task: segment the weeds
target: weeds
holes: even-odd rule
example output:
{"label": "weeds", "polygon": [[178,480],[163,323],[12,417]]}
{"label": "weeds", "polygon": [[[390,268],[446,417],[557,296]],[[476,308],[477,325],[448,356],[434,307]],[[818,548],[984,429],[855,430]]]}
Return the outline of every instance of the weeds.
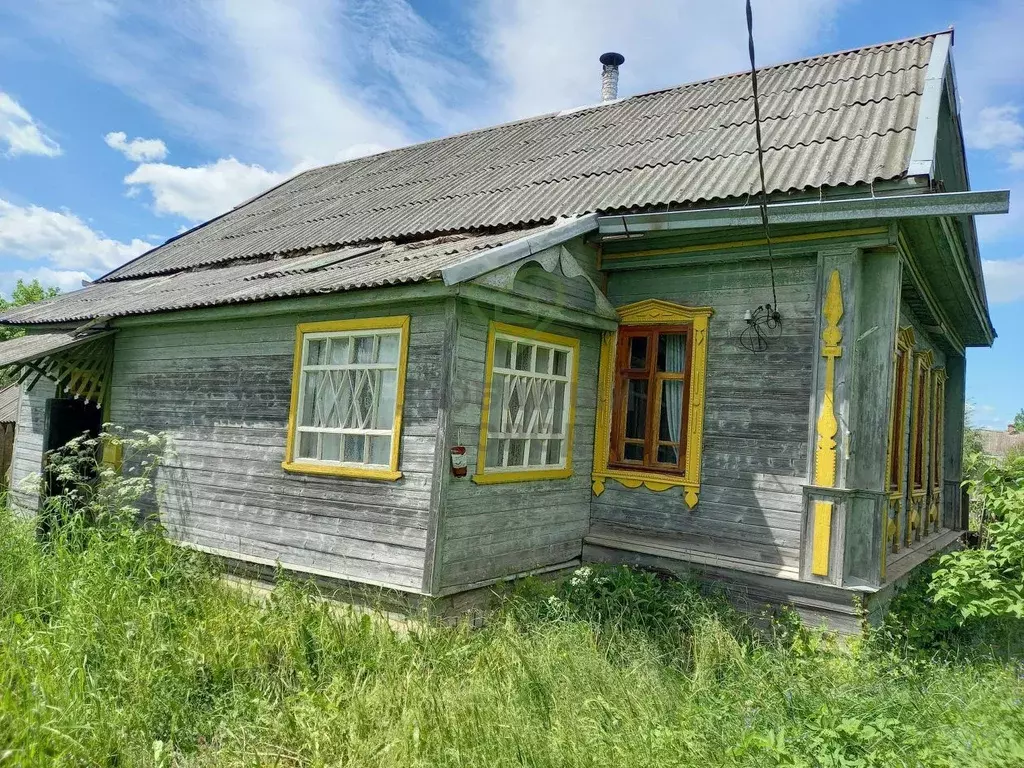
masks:
{"label": "weeds", "polygon": [[[1010,650],[969,655],[970,638],[962,627],[935,644],[934,621],[908,630],[897,622],[862,646],[842,646],[789,620],[768,637],[756,634],[720,600],[703,596],[693,585],[626,568],[583,568],[561,583],[526,582],[505,596],[482,630],[425,621],[398,633],[386,621],[323,602],[311,586],[282,579],[268,601],[258,602],[224,583],[208,558],[169,543],[157,526],[137,527],[129,514],[70,514],[41,541],[34,523],[2,509],[0,521],[0,765],[201,766],[786,766],[1004,766],[1024,764],[1024,690],[1019,663]],[[78,511],[117,490],[82,487]]]}

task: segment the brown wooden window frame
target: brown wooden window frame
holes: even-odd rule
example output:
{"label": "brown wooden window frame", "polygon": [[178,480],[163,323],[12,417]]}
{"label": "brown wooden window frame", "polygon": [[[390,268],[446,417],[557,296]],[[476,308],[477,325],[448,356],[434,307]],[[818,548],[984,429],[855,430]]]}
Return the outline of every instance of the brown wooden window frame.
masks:
{"label": "brown wooden window frame", "polygon": [[[612,437],[609,455],[609,467],[675,475],[685,475],[687,466],[688,434],[693,358],[693,328],[691,323],[668,325],[658,324],[621,326],[618,332],[616,350],[612,429]],[[682,399],[678,442],[660,439],[660,416],[664,381],[682,380]],[[648,392],[644,436],[643,440],[626,438],[626,427],[628,384],[630,380],[648,381]],[[664,335],[684,335],[685,358],[682,372],[657,371],[658,339]],[[644,368],[630,368],[630,340],[638,337],[647,337],[647,353]],[[673,463],[657,462],[659,446],[677,446],[677,461]],[[642,444],[645,460],[633,460],[625,458],[626,443]]]}
{"label": "brown wooden window frame", "polygon": [[897,493],[903,490],[903,465],[905,442],[905,416],[907,379],[909,374],[910,351],[901,347],[896,351],[895,364],[894,400],[891,427],[891,440],[888,471],[889,475],[889,493]]}

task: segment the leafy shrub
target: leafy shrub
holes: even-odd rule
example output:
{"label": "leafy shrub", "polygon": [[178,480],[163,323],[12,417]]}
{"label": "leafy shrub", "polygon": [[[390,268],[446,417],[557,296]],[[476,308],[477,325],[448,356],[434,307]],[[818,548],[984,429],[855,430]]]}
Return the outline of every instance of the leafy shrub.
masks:
{"label": "leafy shrub", "polygon": [[972,500],[980,508],[981,530],[980,546],[975,549],[967,549],[944,555],[932,577],[932,593],[936,601],[954,606],[965,620],[977,617],[1012,617],[1024,620],[1024,460],[1018,459],[1001,464],[993,462],[986,467],[979,478],[969,482]]}

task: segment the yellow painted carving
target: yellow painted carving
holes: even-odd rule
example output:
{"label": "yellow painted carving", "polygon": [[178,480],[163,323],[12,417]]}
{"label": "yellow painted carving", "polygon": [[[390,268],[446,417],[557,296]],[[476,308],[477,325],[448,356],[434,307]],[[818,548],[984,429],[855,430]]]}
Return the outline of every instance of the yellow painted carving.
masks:
{"label": "yellow painted carving", "polygon": [[610,436],[617,334],[607,332],[602,339],[595,432],[592,489],[596,496],[605,491],[605,480],[612,479],[627,488],[644,488],[659,492],[675,488],[683,488],[685,501],[690,509],[695,507],[699,497],[707,354],[708,323],[714,309],[708,307],[688,307],[656,299],[650,299],[621,307],[617,311],[622,325],[691,324],[693,332],[689,405],[687,413],[687,456],[685,472],[682,476],[650,472],[609,468]]}
{"label": "yellow painted carving", "polygon": [[[822,355],[825,359],[825,378],[822,403],[817,424],[817,442],[815,456],[815,484],[821,487],[835,487],[837,474],[836,437],[838,426],[834,405],[836,359],[842,355],[840,321],[844,312],[839,272],[835,269],[829,279],[823,310],[825,325],[822,335]],[[812,574],[828,576],[832,511],[833,505],[828,502],[815,502],[814,526],[812,550]]]}
{"label": "yellow painted carving", "polygon": [[830,537],[833,503],[824,501],[816,501],[814,507],[814,539],[812,549],[812,574],[820,576],[827,576],[829,572]]}

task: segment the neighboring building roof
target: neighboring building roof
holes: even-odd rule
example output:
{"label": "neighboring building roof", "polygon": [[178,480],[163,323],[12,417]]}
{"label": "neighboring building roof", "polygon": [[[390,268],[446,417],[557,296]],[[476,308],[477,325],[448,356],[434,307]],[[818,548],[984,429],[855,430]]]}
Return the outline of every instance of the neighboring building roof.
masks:
{"label": "neighboring building roof", "polygon": [[[740,198],[759,192],[749,73],[740,73],[602,104],[480,130],[304,172],[251,201],[152,250],[101,279],[107,281],[161,274],[245,258],[387,240],[406,240],[453,232],[531,226],[563,216]],[[763,68],[758,74],[768,192],[853,185],[900,178],[907,173],[934,35]]]}
{"label": "neighboring building roof", "polygon": [[1004,457],[1011,449],[1016,448],[1024,450],[1024,433],[1012,433],[1008,431],[1002,431],[979,429],[978,433],[982,446],[983,452],[991,456]]}
{"label": "neighboring building roof", "polygon": [[17,422],[20,399],[20,387],[17,385],[12,385],[0,390],[0,423]]}
{"label": "neighboring building roof", "polygon": [[[114,317],[246,302],[415,282],[438,278],[445,267],[461,262],[478,252],[515,242],[529,235],[554,230],[555,225],[499,234],[477,235],[459,234],[399,245],[391,243],[342,249],[294,258],[242,264],[124,281],[94,283],[80,290],[45,301],[16,308],[4,314],[4,322],[20,324],[77,322],[97,317]],[[0,344],[0,359],[5,347]]]}

